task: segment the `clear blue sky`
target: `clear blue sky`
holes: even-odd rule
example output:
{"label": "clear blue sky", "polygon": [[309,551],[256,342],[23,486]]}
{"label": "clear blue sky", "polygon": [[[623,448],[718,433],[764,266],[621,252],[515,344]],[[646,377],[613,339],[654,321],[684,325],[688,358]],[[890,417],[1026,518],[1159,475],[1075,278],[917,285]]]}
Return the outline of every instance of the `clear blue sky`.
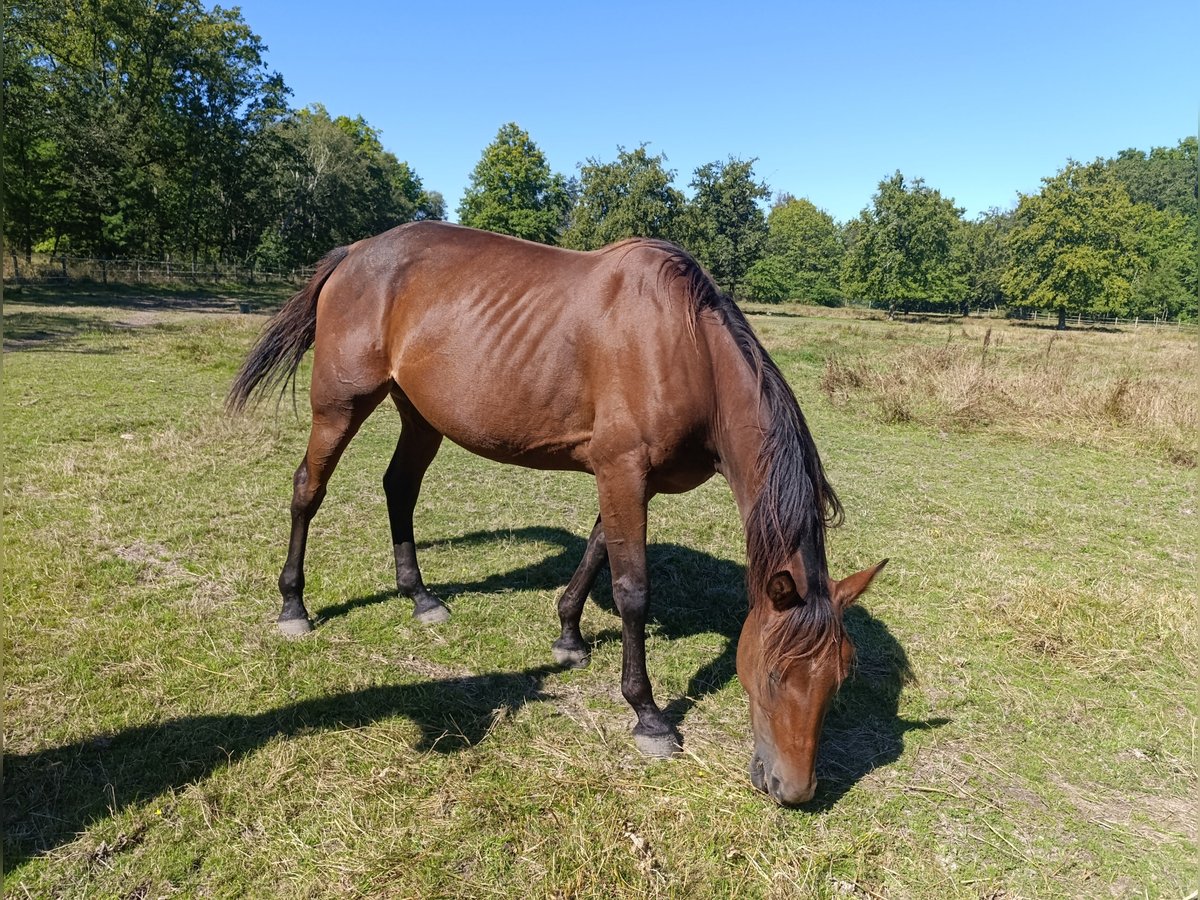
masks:
{"label": "clear blue sky", "polygon": [[1171,146],[1196,131],[1200,103],[1200,2],[958,2],[934,3],[590,2],[508,3],[249,0],[240,4],[245,21],[268,44],[267,64],[284,75],[296,107],[321,102],[335,115],[362,116],[382,133],[383,146],[411,164],[428,189],[442,191],[452,218],[473,168],[501,125],[513,120],[529,132],[554,169],[570,176],[586,158],[614,159],[618,145],[665,153],[684,192],[697,165],[731,156],[758,158],[754,171],[774,190],[807,197],[842,221],[869,204],[878,182],[898,169],[953,197],[970,218],[992,206],[1007,208],[1071,159],[1089,160],[1131,147]]}

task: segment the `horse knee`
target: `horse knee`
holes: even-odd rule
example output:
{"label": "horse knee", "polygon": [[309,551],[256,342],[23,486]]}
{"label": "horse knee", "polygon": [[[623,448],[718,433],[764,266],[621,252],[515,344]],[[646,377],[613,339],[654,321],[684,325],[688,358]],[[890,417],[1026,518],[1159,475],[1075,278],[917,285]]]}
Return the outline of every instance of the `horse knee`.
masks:
{"label": "horse knee", "polygon": [[645,621],[647,615],[649,597],[647,587],[643,581],[627,576],[615,578],[612,585],[614,602],[623,621],[634,623]]}

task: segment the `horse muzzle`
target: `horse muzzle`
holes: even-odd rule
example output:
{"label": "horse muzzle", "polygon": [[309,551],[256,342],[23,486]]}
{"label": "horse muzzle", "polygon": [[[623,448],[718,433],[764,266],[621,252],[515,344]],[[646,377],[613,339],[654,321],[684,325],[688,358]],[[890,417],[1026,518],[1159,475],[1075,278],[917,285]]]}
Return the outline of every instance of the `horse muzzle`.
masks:
{"label": "horse muzzle", "polygon": [[756,751],[750,762],[749,771],[750,779],[755,788],[767,794],[782,806],[789,807],[797,807],[810,801],[815,794],[817,782],[814,777],[801,782],[793,779],[783,778],[776,774],[773,762],[766,759],[760,752]]}

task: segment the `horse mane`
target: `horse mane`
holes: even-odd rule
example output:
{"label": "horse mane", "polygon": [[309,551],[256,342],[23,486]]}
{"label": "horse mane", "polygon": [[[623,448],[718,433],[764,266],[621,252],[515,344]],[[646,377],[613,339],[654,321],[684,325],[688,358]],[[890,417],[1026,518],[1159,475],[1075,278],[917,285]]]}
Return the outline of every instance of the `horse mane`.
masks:
{"label": "horse mane", "polygon": [[774,667],[807,656],[843,635],[843,624],[832,603],[826,576],[825,529],[842,524],[843,508],[824,471],[815,443],[794,393],[731,297],[719,290],[710,276],[690,254],[670,242],[648,239],[634,239],[611,246],[611,250],[628,252],[640,246],[653,247],[663,254],[659,275],[660,283],[680,285],[690,304],[689,331],[694,335],[701,313],[712,311],[725,326],[758,382],[765,412],[764,439],[757,462],[761,487],[745,523],[747,550],[747,588],[750,607],[767,600],[767,584],[776,573],[784,570],[807,536],[811,537],[819,566],[806,565],[808,585],[797,585],[803,599],[789,608],[763,636],[764,653]]}

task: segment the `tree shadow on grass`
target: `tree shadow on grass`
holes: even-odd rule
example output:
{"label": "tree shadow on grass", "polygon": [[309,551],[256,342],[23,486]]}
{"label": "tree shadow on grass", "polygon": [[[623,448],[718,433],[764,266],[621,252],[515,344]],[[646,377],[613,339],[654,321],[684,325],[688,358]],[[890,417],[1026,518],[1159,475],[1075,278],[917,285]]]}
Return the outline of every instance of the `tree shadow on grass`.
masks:
{"label": "tree shadow on grass", "polygon": [[67,351],[91,354],[109,354],[117,351],[111,347],[88,347],[77,343],[76,339],[83,334],[94,333],[112,333],[120,330],[110,321],[98,316],[74,312],[55,311],[51,312],[22,312],[5,314],[3,322],[4,333],[3,352],[24,351]]}
{"label": "tree shadow on grass", "polygon": [[152,284],[108,284],[82,284],[5,286],[6,299],[11,303],[55,309],[65,306],[138,311],[235,312],[247,303],[253,312],[274,312],[300,285],[259,284],[253,285]]}
{"label": "tree shadow on grass", "polygon": [[1008,320],[1012,327],[1017,328],[1055,333],[1061,335],[1072,333],[1105,333],[1114,334],[1123,333],[1121,328],[1086,323],[1073,325],[1069,319],[1065,328],[1059,328],[1056,322],[1039,322],[1020,320]]}
{"label": "tree shadow on grass", "polygon": [[360,728],[398,716],[409,718],[422,731],[413,752],[453,753],[480,743],[494,725],[497,708],[512,710],[542,700],[545,677],[562,669],[556,665],[544,665],[517,672],[503,672],[366,688],[307,700],[255,714],[197,715],[137,726],[45,750],[5,756],[4,856],[7,872],[69,840],[98,820],[204,778],[279,738],[288,739],[313,731]]}

